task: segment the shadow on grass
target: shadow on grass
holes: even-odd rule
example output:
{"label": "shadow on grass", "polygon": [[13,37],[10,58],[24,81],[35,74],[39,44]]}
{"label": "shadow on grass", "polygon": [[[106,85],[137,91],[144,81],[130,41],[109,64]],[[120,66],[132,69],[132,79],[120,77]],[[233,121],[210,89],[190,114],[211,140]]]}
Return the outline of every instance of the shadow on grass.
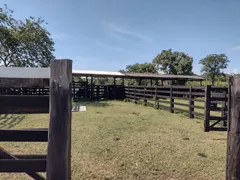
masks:
{"label": "shadow on grass", "polygon": [[0,116],[0,128],[6,128],[8,129],[14,127],[23,121],[25,117],[25,115],[19,115],[7,114],[3,114],[1,115]]}
{"label": "shadow on grass", "polygon": [[75,105],[81,106],[96,107],[106,107],[110,106],[109,102],[106,100],[97,100],[95,101],[80,101],[72,103]]}

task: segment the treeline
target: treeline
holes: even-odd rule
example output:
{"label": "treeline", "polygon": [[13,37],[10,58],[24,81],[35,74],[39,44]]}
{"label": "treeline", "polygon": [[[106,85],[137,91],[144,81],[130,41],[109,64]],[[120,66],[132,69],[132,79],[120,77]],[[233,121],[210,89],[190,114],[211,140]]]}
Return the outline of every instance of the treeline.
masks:
{"label": "treeline", "polygon": [[[120,72],[128,72],[141,73],[162,74],[185,75],[196,75],[193,71],[193,58],[184,52],[172,51],[172,49],[167,49],[169,50],[164,50],[159,54],[149,63],[138,63],[130,65],[127,65],[125,69],[120,70]],[[202,75],[207,81],[203,82],[206,86],[208,84],[220,86],[227,86],[227,75],[223,73],[227,67],[229,62],[228,57],[224,54],[210,54],[204,58],[199,61],[199,65],[201,65],[201,71]],[[186,82],[180,81],[182,82],[176,82],[174,83],[181,84],[195,85],[195,82]]]}

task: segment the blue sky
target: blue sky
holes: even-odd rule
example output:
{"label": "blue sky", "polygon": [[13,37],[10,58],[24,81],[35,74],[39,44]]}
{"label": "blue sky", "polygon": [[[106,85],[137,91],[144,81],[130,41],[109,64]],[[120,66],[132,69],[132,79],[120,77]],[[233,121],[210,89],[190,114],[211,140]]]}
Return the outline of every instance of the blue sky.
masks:
{"label": "blue sky", "polygon": [[154,57],[164,49],[172,48],[175,51],[182,51],[188,54],[194,58],[194,73],[200,73],[199,60],[209,54],[216,53],[226,53],[230,60],[229,68],[225,71],[229,72],[240,73],[240,0],[71,0],[67,1],[53,0],[0,0],[2,6],[6,3],[10,9],[14,10],[14,17],[18,19],[23,19],[29,16],[41,17],[48,22],[47,28],[51,34],[55,42],[55,56],[58,58],[69,58],[73,60],[73,69],[117,71],[124,68],[127,65],[139,62],[151,62]]}

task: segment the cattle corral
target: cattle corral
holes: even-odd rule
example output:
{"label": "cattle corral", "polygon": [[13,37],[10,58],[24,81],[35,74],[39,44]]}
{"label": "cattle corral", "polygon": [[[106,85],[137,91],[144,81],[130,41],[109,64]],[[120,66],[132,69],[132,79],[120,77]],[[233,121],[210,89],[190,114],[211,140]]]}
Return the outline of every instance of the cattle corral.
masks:
{"label": "cattle corral", "polygon": [[[15,73],[8,75],[6,69],[0,75],[0,114],[21,114],[50,113],[49,129],[29,129],[25,130],[3,129],[0,130],[0,141],[23,142],[48,142],[48,149],[47,154],[39,155],[34,154],[26,155],[13,154],[1,148],[0,155],[0,172],[24,172],[36,179],[44,179],[44,177],[36,172],[46,172],[47,179],[71,179],[70,171],[71,169],[70,157],[71,151],[71,129],[72,103],[71,99],[75,102],[80,102],[84,103],[87,100],[119,100],[132,101],[137,104],[141,103],[146,107],[139,107],[150,111],[149,106],[162,110],[166,110],[172,113],[182,113],[190,119],[195,119],[203,120],[202,124],[204,132],[215,131],[226,131],[230,120],[230,97],[229,93],[231,86],[227,88],[208,86],[204,87],[180,86],[176,86],[172,85],[164,86],[163,81],[190,80],[192,76],[174,76],[134,74],[129,73],[124,74],[111,72],[107,73],[101,72],[95,73],[87,71],[72,71],[70,60],[53,60],[51,67],[51,71],[47,67],[40,70],[40,74],[31,76],[34,72],[34,68],[26,68],[19,71],[23,73],[19,76]],[[113,85],[97,85],[93,84],[93,78],[96,77],[113,77]],[[86,83],[72,82],[72,75],[82,76],[86,76]],[[124,79],[131,78],[139,80],[139,85],[134,85],[124,84]],[[150,84],[146,85],[141,85],[141,80],[150,80]],[[122,85],[116,85],[116,78],[122,78]],[[192,77],[192,79],[202,81],[200,77]],[[87,80],[90,75],[91,81],[89,85]],[[229,166],[235,161],[227,161]],[[157,84],[160,79],[162,84]],[[155,85],[152,84],[155,79]],[[228,154],[229,158],[233,156]],[[29,74],[25,73],[29,70]]]}

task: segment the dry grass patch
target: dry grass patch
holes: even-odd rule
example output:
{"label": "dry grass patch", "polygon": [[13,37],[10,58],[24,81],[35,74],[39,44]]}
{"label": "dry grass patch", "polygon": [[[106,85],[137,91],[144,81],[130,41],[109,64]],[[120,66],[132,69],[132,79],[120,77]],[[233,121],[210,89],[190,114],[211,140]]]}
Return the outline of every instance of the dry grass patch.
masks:
{"label": "dry grass patch", "polygon": [[[199,180],[216,180],[223,179],[225,172],[226,132],[215,132],[203,133],[203,121],[188,118],[149,107],[145,107],[131,103],[112,101],[104,101],[93,103],[84,103],[87,107],[87,112],[79,112],[73,113],[72,128],[72,179],[78,180],[83,179],[115,180],[119,179],[128,180],[134,179],[143,180],[153,179],[190,180],[194,179]],[[46,153],[46,143],[1,143],[0,146],[13,153]],[[44,127],[48,127],[48,115],[26,115],[24,119],[11,128],[23,128]],[[28,179],[26,175],[0,174],[1,179]]]}

